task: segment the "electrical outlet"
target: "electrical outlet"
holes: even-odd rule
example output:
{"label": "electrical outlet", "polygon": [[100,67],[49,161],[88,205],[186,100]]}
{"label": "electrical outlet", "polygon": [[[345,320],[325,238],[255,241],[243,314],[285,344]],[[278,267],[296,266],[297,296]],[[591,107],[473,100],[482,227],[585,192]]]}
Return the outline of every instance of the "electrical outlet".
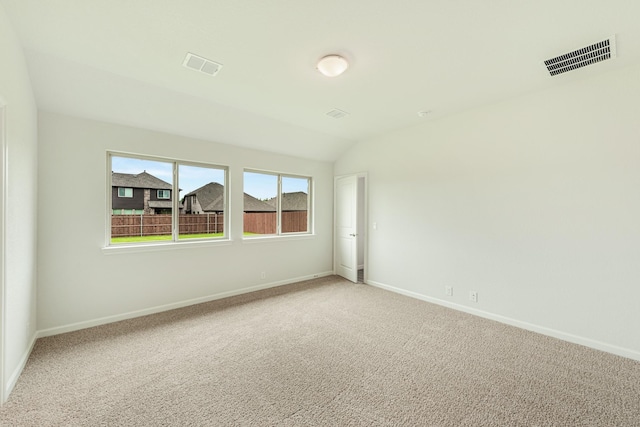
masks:
{"label": "electrical outlet", "polygon": [[476,291],[470,291],[469,294],[469,299],[472,301],[477,303],[478,301],[478,292]]}
{"label": "electrical outlet", "polygon": [[266,272],[261,272],[260,277],[262,279],[266,279]]}
{"label": "electrical outlet", "polygon": [[445,286],[445,295],[449,296],[453,296],[453,287],[451,286]]}

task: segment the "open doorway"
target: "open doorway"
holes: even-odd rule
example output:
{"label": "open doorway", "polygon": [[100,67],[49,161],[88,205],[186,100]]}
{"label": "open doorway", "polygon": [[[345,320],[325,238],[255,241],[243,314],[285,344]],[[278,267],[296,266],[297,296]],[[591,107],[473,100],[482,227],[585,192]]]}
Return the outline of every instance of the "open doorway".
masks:
{"label": "open doorway", "polygon": [[365,222],[365,213],[366,207],[365,198],[366,190],[365,186],[366,184],[364,176],[358,176],[357,185],[357,255],[358,270],[357,281],[359,283],[365,283],[365,254],[364,252],[366,247],[365,244],[366,231]]}
{"label": "open doorway", "polygon": [[366,263],[367,255],[367,181],[365,173],[336,177],[334,183],[334,222],[335,226],[334,243],[334,273],[356,283],[366,283],[367,277],[367,267]]}

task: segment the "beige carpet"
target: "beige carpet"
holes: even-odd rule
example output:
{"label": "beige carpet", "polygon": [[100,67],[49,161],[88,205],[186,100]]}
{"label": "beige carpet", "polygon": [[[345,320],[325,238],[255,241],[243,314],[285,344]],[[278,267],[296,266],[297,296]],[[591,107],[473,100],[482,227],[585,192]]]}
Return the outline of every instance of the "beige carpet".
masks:
{"label": "beige carpet", "polygon": [[0,411],[0,426],[15,426],[640,426],[640,363],[497,323],[364,285],[329,277],[38,340],[25,370],[7,404]]}

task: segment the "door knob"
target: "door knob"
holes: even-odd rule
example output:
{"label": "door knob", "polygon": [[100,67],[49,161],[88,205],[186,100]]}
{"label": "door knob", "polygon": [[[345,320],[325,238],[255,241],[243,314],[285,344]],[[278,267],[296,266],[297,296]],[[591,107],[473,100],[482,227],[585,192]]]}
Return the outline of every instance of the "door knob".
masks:
{"label": "door knob", "polygon": [[352,234],[354,233],[350,234],[348,235],[350,236],[355,237],[358,235],[356,234]]}

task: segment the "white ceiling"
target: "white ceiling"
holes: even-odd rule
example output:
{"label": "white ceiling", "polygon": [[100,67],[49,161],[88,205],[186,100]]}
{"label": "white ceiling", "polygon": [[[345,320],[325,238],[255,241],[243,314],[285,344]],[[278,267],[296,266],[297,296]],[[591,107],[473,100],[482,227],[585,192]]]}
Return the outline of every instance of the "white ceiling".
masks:
{"label": "white ceiling", "polygon": [[[420,124],[443,116],[640,62],[640,0],[399,0],[181,0],[0,0],[24,47],[37,102],[40,109],[309,158],[332,161],[354,143],[396,129]],[[559,76],[550,78],[541,61],[602,40],[616,34],[618,58]],[[329,53],[343,54],[352,63],[346,74],[330,80],[314,70],[317,59]],[[187,51],[224,64],[215,78],[181,66]],[[351,113],[347,118],[333,119],[325,114],[334,107]],[[426,118],[418,117],[417,111],[432,111]]]}

